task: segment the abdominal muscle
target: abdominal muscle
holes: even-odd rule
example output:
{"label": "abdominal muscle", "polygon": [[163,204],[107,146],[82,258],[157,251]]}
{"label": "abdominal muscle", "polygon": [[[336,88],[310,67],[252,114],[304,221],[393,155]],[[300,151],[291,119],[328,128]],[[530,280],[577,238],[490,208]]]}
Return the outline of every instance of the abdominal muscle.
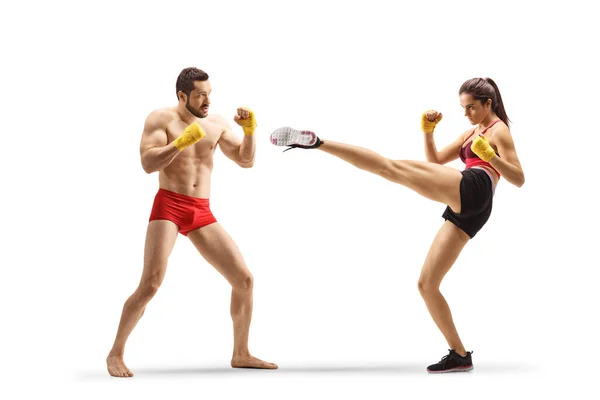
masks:
{"label": "abdominal muscle", "polygon": [[186,155],[185,153],[188,149],[186,149],[174,159],[169,166],[159,172],[159,187],[166,190],[193,197],[200,198],[210,198],[211,184],[211,176],[213,164],[212,152],[207,156],[201,157],[194,154],[193,149],[189,149],[192,154]]}

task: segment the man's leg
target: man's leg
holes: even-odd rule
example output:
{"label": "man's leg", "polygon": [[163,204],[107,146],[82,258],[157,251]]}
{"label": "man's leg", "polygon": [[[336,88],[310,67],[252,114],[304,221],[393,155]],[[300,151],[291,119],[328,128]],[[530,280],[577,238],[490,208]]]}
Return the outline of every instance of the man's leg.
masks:
{"label": "man's leg", "polygon": [[220,273],[225,277],[232,287],[231,305],[230,310],[233,322],[234,338],[234,348],[231,366],[235,368],[251,368],[274,369],[278,368],[276,364],[264,361],[254,357],[250,353],[248,346],[249,332],[253,306],[253,277],[248,269],[238,248],[234,241],[219,223],[214,223],[207,226],[189,232],[188,236],[201,255]]}
{"label": "man's leg", "polygon": [[123,358],[126,341],[144,312],[146,306],[156,293],[164,278],[168,259],[174,246],[178,232],[178,227],[173,222],[165,220],[156,220],[149,223],[147,231],[144,255],[144,267],[141,279],[138,287],[135,291],[127,300],[124,305],[115,341],[107,359],[107,367],[110,375],[120,377],[130,377],[134,374],[125,366]]}

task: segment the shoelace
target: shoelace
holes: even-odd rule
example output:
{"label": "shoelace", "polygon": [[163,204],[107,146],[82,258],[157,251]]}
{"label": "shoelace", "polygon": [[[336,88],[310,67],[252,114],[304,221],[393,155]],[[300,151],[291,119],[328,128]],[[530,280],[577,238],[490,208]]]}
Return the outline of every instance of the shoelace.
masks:
{"label": "shoelace", "polygon": [[452,350],[451,349],[448,355],[443,356],[439,363],[443,363],[445,365],[450,358],[454,351]]}
{"label": "shoelace", "polygon": [[317,140],[313,145],[309,146],[302,145],[296,144],[291,145],[286,149],[282,151],[285,152],[294,148],[300,148],[305,149],[318,148],[321,144],[325,143],[318,138],[317,139]]}
{"label": "shoelace", "polygon": [[[453,354],[457,356],[457,357],[464,358],[458,354],[455,350],[449,350],[449,354],[443,356],[439,363],[444,363],[444,365],[447,363]],[[472,351],[468,352],[467,351],[467,355],[464,357],[470,356],[468,355],[472,354]]]}

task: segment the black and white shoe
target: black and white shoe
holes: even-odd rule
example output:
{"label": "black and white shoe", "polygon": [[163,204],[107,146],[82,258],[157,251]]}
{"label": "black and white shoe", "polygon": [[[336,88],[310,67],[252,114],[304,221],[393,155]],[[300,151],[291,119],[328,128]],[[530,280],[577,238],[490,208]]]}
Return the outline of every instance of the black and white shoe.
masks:
{"label": "black and white shoe", "polygon": [[466,356],[461,356],[454,350],[450,348],[449,354],[443,357],[438,363],[434,364],[427,367],[427,372],[432,373],[462,372],[466,372],[474,369],[471,356],[472,352],[467,352]]}
{"label": "black and white shoe", "polygon": [[273,145],[280,146],[289,146],[285,151],[295,148],[311,149],[319,147],[323,143],[314,132],[310,131],[294,129],[290,127],[283,127],[277,129],[271,133],[270,138]]}

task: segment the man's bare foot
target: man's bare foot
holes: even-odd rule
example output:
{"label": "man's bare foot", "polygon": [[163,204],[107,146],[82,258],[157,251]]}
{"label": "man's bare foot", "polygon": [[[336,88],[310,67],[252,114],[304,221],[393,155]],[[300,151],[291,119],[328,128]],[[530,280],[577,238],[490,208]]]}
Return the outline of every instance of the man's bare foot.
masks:
{"label": "man's bare foot", "polygon": [[106,358],[108,371],[111,376],[120,377],[133,377],[133,373],[128,369],[124,363],[122,356],[118,356],[114,355],[112,356],[110,355]]}
{"label": "man's bare foot", "polygon": [[250,355],[241,355],[237,356],[233,356],[231,363],[232,368],[245,368],[268,369],[278,369],[278,366],[276,364],[264,361]]}

